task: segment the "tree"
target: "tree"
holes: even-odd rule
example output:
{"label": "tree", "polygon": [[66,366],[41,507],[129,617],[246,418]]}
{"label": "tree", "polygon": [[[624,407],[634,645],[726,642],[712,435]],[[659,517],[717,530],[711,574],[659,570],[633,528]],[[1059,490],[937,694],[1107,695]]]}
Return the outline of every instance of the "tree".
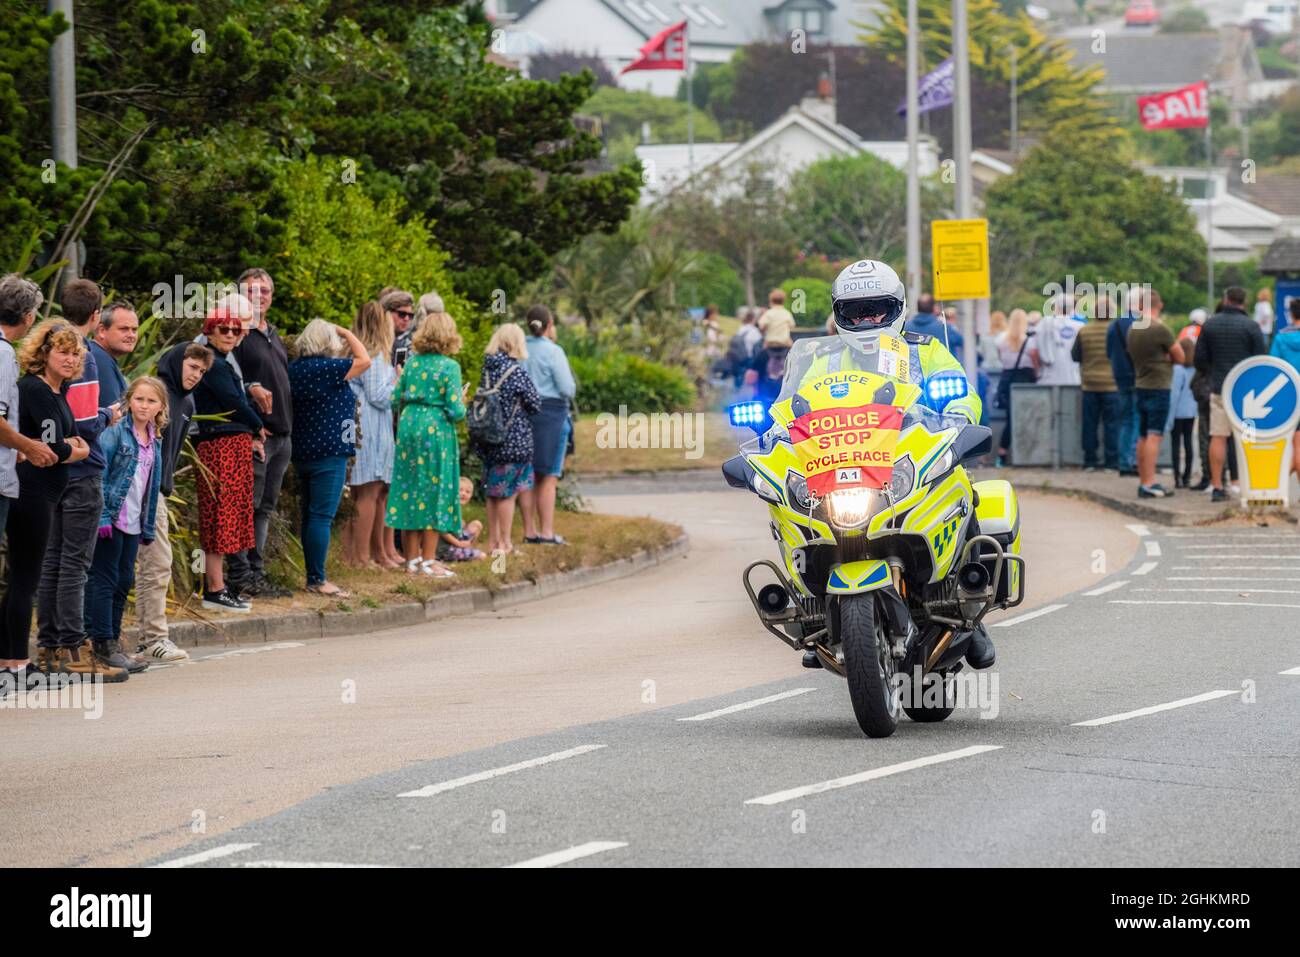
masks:
{"label": "tree", "polygon": [[[854,156],[819,160],[793,175],[788,190],[794,234],[804,253],[820,253],[832,260],[876,259],[899,264],[906,257],[906,173],[887,162],[867,153]],[[940,191],[931,183],[922,183],[922,223],[941,217],[944,204]],[[922,236],[922,247],[928,246],[928,238]]]}
{"label": "tree", "polygon": [[1206,32],[1211,28],[1207,12],[1197,7],[1185,6],[1168,12],[1162,17],[1159,32],[1164,33],[1185,33]]}
{"label": "tree", "polygon": [[[601,87],[581,106],[583,112],[600,118],[612,159],[631,163],[634,159],[634,147],[642,141],[643,125],[648,123],[650,143],[678,143],[687,141],[687,117],[689,112],[685,103],[643,91],[634,91],[613,87]],[[722,137],[716,121],[697,107],[694,112],[695,135],[697,142],[716,141]]]}
{"label": "tree", "polygon": [[671,195],[662,207],[666,228],[689,239],[693,245],[715,251],[731,265],[744,284],[746,305],[757,306],[757,289],[773,286],[790,275],[797,251],[785,192],[776,186],[773,170],[762,163],[751,163],[733,173],[714,168],[700,174],[688,184]]}
{"label": "tree", "polygon": [[1171,183],[1141,173],[1097,137],[1081,139],[1065,131],[1047,138],[1023,160],[1014,173],[991,185],[984,198],[989,221],[993,288],[1000,301],[1042,301],[1047,283],[1064,283],[1069,275],[1076,283],[1150,284],[1161,293],[1170,312],[1184,312],[1202,302],[1205,271],[1205,243],[1196,231],[1196,222]]}
{"label": "tree", "polygon": [[530,55],[528,61],[528,70],[530,78],[555,82],[563,75],[580,75],[584,69],[589,70],[592,74],[596,88],[607,87],[617,87],[617,81],[603,59],[592,53],[581,53],[569,50],[558,50],[537,53]]}

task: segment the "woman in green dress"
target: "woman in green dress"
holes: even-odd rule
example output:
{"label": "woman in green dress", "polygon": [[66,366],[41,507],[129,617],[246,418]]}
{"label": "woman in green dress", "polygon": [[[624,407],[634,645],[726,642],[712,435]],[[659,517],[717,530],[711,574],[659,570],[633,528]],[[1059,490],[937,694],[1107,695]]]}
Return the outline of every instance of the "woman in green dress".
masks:
{"label": "woman in green dress", "polygon": [[437,541],[442,532],[460,533],[462,523],[459,489],[460,455],[455,423],[466,417],[459,364],[452,357],[463,345],[452,318],[443,311],[425,316],[412,338],[413,354],[403,367],[394,392],[394,406],[399,412],[395,457],[387,513],[387,525],[403,531],[402,540],[409,573],[445,578],[456,574],[435,559]]}

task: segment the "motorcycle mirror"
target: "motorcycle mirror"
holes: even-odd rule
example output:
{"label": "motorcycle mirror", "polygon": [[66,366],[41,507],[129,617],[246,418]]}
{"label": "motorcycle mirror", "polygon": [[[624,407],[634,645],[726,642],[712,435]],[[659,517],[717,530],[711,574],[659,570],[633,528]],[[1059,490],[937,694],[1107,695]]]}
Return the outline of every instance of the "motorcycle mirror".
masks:
{"label": "motorcycle mirror", "polygon": [[972,425],[962,429],[952,445],[956,462],[962,462],[985,455],[991,452],[993,447],[992,436],[992,430],[983,426]]}
{"label": "motorcycle mirror", "polygon": [[749,489],[751,486],[750,477],[752,469],[740,454],[725,461],[721,469],[728,485],[732,487]]}

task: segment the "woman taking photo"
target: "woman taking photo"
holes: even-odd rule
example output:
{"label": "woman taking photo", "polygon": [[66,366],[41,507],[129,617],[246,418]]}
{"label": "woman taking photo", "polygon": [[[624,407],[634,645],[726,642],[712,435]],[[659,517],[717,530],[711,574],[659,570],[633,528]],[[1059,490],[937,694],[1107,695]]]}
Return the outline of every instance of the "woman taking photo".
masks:
{"label": "woman taking photo", "polygon": [[390,551],[385,538],[385,521],[388,488],[392,480],[395,440],[392,427],[392,400],[396,374],[389,360],[392,348],[393,328],[377,300],[363,305],[356,315],[353,330],[371,357],[371,367],[349,383],[359,406],[360,440],[349,480],[353,495],[355,510],[348,537],[350,548],[349,562],[356,567],[399,568],[403,564]]}
{"label": "woman taking photo", "polygon": [[523,330],[511,322],[497,327],[488,344],[479,387],[482,391],[495,389],[507,416],[506,434],[502,442],[491,445],[475,444],[475,451],[485,464],[483,484],[487,499],[488,547],[493,557],[512,552],[511,537],[516,495],[532,488],[534,483],[534,451],[532,427],[528,418],[541,410],[541,400],[523,364],[528,357]]}
{"label": "woman taking photo", "polygon": [[201,543],[205,558],[202,607],[207,610],[248,613],[252,606],[225,588],[223,557],[255,546],[253,495],[253,455],[261,453],[264,423],[247,398],[242,378],[230,354],[244,335],[244,321],[251,321],[252,307],[246,298],[237,294],[222,299],[209,314],[202,329],[208,346],[214,353],[214,362],[193,391],[196,416],[218,416],[222,419],[201,418],[193,442],[200,465],[197,484]]}
{"label": "woman taking photo", "polygon": [[325,571],[332,526],[342,494],[348,462],[355,454],[356,424],[356,399],[349,383],[371,368],[371,357],[365,346],[351,331],[318,318],[309,322],[296,341],[296,357],[288,364],[288,378],[294,402],[292,460],[298,473],[301,514],[301,536],[308,591],[335,598],[350,598],[350,594],[326,579]]}
{"label": "woman taking photo", "polygon": [[[55,510],[68,483],[67,465],[87,458],[89,447],[76,433],[73,415],[65,398],[66,384],[80,375],[86,349],[74,328],[64,320],[48,320],[39,324],[22,339],[17,358],[22,377],[19,381],[19,433],[46,444],[57,456],[57,464],[39,469],[26,459],[16,465],[20,491],[8,514],[7,527],[9,555],[7,587],[0,605],[0,664],[9,669],[19,684],[31,685],[35,669],[29,668],[28,649],[32,610],[41,571],[40,557],[44,554]],[[74,648],[40,648],[40,670],[46,673],[75,673],[89,677],[98,672],[105,681],[124,681],[127,676],[124,670],[97,664],[84,646]]]}
{"label": "woman taking photo", "polygon": [[394,395],[399,414],[398,430],[392,484],[388,498],[387,524],[403,532],[402,541],[407,556],[407,572],[442,578],[455,577],[455,573],[436,560],[438,539],[443,532],[459,533],[462,526],[459,492],[459,446],[455,424],[465,417],[460,368],[454,357],[463,344],[450,315],[442,312],[426,314],[411,339],[412,354],[403,368]]}
{"label": "woman taking photo", "polygon": [[519,491],[526,543],[565,544],[565,540],[556,534],[554,528],[555,505],[558,482],[562,474],[568,438],[570,433],[569,402],[576,394],[576,385],[564,351],[555,341],[554,319],[548,308],[541,304],[530,307],[526,315],[528,333],[524,366],[540,398],[541,408],[529,417],[533,438],[534,488]]}

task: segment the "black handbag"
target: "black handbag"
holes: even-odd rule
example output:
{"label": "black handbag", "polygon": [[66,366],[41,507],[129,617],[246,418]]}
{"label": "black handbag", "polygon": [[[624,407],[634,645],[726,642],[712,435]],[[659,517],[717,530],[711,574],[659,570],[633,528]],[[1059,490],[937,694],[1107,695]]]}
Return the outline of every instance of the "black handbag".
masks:
{"label": "black handbag", "polygon": [[1009,409],[1011,386],[1018,382],[1036,382],[1036,376],[1032,367],[1021,367],[1021,363],[1025,349],[1031,334],[1027,334],[1018,352],[1015,364],[1012,369],[1003,371],[999,379],[995,403],[997,408],[1003,410]]}

